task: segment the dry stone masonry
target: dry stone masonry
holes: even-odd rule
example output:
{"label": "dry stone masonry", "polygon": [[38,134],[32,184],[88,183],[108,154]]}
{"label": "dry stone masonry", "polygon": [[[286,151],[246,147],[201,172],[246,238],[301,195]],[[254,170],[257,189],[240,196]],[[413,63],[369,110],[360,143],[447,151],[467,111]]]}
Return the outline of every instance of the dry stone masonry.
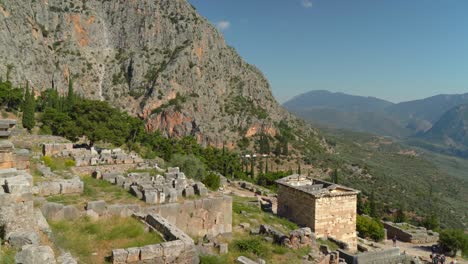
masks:
{"label": "dry stone masonry", "polygon": [[41,263],[53,264],[56,263],[54,253],[50,247],[40,245],[41,241],[39,231],[47,232],[49,226],[40,212],[34,210],[34,206],[32,190],[33,184],[33,179],[31,175],[25,171],[15,169],[14,148],[12,143],[8,141],[10,133],[9,130],[17,123],[13,120],[1,120],[0,125],[0,144],[1,148],[0,161],[0,225],[1,235],[0,239],[7,241],[10,246],[18,250],[16,257],[16,263],[26,264]]}
{"label": "dry stone masonry", "polygon": [[278,215],[287,218],[301,226],[310,227],[318,238],[333,238],[337,240],[345,242],[348,246],[349,250],[355,251],[357,247],[356,222],[357,191],[343,186],[315,179],[300,175],[291,175],[277,181],[278,185]]}
{"label": "dry stone masonry", "polygon": [[208,190],[204,184],[187,178],[183,172],[180,172],[179,168],[169,168],[164,176],[160,175],[152,176],[148,173],[129,173],[125,177],[123,173],[101,173],[100,171],[96,171],[93,173],[93,177],[104,180],[117,185],[129,191],[138,198],[144,201],[148,204],[154,204],[175,203],[182,197],[188,198],[197,195],[203,197],[207,196]]}
{"label": "dry stone masonry", "polygon": [[141,263],[192,264],[197,264],[199,260],[194,241],[186,234],[181,230],[159,215],[154,214],[150,214],[143,217],[145,222],[153,229],[163,235],[166,241],[160,244],[150,245],[125,249],[116,249],[112,251],[112,256],[113,264]]}

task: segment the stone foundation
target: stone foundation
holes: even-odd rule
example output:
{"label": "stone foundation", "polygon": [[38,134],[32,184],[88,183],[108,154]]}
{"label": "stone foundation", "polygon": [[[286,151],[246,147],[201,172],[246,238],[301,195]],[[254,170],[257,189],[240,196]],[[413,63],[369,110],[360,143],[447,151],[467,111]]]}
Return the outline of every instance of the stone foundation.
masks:
{"label": "stone foundation", "polygon": [[161,216],[154,214],[150,214],[145,217],[145,222],[155,230],[161,233],[167,241],[163,243],[134,248],[122,249],[116,249],[112,251],[112,256],[113,264],[141,263],[154,264],[152,263],[183,264],[195,264],[199,263],[199,258],[193,240],[181,230],[174,226]]}
{"label": "stone foundation", "polygon": [[395,235],[399,241],[407,242],[409,243],[418,244],[437,243],[439,239],[439,234],[430,230],[427,230],[423,227],[418,227],[405,223],[399,224],[388,222],[383,222],[384,226],[386,230],[388,239],[392,239]]}

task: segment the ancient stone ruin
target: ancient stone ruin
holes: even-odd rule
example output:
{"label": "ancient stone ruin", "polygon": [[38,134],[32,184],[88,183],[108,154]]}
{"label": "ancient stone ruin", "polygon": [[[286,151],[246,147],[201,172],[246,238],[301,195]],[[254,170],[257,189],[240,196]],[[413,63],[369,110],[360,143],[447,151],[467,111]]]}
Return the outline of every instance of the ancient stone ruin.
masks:
{"label": "ancient stone ruin", "polygon": [[125,177],[123,173],[102,173],[99,171],[95,171],[92,176],[98,179],[102,179],[119,186],[129,191],[138,198],[143,200],[148,204],[154,204],[173,203],[178,201],[182,197],[188,198],[196,196],[203,197],[208,195],[208,190],[203,183],[188,179],[183,172],[180,172],[179,168],[168,168],[168,171],[163,176],[161,175],[151,176],[149,172],[137,173],[128,173]]}
{"label": "ancient stone ruin", "polygon": [[310,227],[315,234],[317,238],[332,238],[345,244],[348,250],[357,251],[356,217],[357,195],[358,191],[347,187],[315,179],[300,175],[291,175],[277,181],[278,185],[278,215],[287,218],[301,226]]}
{"label": "ancient stone ruin", "polygon": [[429,230],[423,227],[418,227],[411,225],[407,223],[394,223],[386,221],[387,222],[383,222],[384,226],[387,232],[387,237],[392,238],[396,236],[399,241],[407,242],[409,243],[418,244],[437,243],[439,240],[439,233]]}
{"label": "ancient stone ruin", "polygon": [[33,177],[26,171],[22,170],[18,170],[14,167],[15,163],[14,146],[8,140],[10,133],[9,129],[14,127],[16,123],[14,120],[1,120],[0,125],[0,186],[0,228],[1,240],[7,241],[9,245],[19,251],[16,256],[16,263],[55,263],[55,258],[54,253],[49,246],[41,245],[41,233],[46,233],[50,231],[46,222],[40,211],[34,209],[34,204],[32,191],[33,183]]}

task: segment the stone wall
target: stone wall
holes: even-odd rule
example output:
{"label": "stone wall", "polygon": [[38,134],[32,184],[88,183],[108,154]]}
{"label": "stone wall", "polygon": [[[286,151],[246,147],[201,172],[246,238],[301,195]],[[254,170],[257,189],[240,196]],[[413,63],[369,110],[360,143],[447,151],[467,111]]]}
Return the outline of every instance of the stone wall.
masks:
{"label": "stone wall", "polygon": [[13,152],[14,147],[12,143],[11,142],[2,140],[1,142],[0,140],[0,169],[5,169],[14,168],[15,166],[15,160]]}
{"label": "stone wall", "polygon": [[99,217],[113,216],[128,217],[134,214],[158,214],[165,218],[171,223],[189,235],[201,237],[207,235],[217,236],[232,233],[232,198],[228,196],[222,196],[220,197],[205,198],[197,200],[188,200],[181,203],[162,204],[155,206],[147,207],[136,204],[116,204],[108,205],[103,201],[98,201],[88,202],[86,207],[88,211],[84,212],[73,206],[66,206],[55,203],[46,203],[41,207],[42,212],[47,219],[59,220],[66,219],[71,220],[86,215],[95,215]]}
{"label": "stone wall", "polygon": [[355,255],[351,254],[348,252],[342,250],[338,250],[339,252],[339,257],[344,259],[348,264],[418,264],[419,260],[416,259],[407,255],[400,255],[400,250],[397,248],[393,248],[391,249],[383,250],[372,252],[362,253]]}
{"label": "stone wall", "polygon": [[[408,223],[397,224],[389,222],[384,222],[384,227],[386,230],[388,239],[392,239],[395,235],[399,241],[401,241],[416,244],[437,243],[439,239],[439,234],[433,231],[427,230],[423,227],[418,227],[407,224]],[[400,225],[404,225],[407,229],[406,230]]]}
{"label": "stone wall", "polygon": [[332,237],[348,244],[351,250],[356,250],[357,246],[356,223],[356,213],[357,199],[356,195],[351,195],[349,196],[327,196],[316,199],[315,222],[315,227],[314,231],[317,235],[317,237]]}
{"label": "stone wall", "polygon": [[278,195],[278,215],[287,218],[301,226],[306,226],[311,228],[318,238],[324,238],[331,237],[346,242],[351,250],[356,250],[357,246],[356,225],[356,212],[357,200],[356,195],[335,195],[319,197],[317,198],[303,191],[285,186],[279,184]]}
{"label": "stone wall", "polygon": [[278,185],[278,204],[277,215],[286,218],[292,221],[300,226],[305,226],[310,227],[314,232],[315,226],[315,199],[310,195],[302,191],[292,188],[287,187],[282,185]]}
{"label": "stone wall", "polygon": [[194,236],[199,236],[210,235],[215,236],[223,234],[228,234],[232,233],[232,198],[228,196],[221,196],[219,197],[205,198],[197,200],[187,200],[181,203],[162,204],[154,207],[144,208],[144,213],[155,213],[160,215],[189,235]]}
{"label": "stone wall", "polygon": [[73,167],[72,170],[75,174],[82,175],[91,175],[94,171],[99,171],[103,173],[110,173],[118,171],[126,171],[137,168],[138,164],[113,164],[109,165],[101,165],[91,166]]}
{"label": "stone wall", "polygon": [[145,216],[145,222],[155,230],[161,233],[167,241],[164,243],[126,249],[116,249],[112,251],[112,256],[113,264],[147,263],[188,264],[195,264],[199,263],[199,258],[193,240],[181,230],[159,215],[153,214]]}
{"label": "stone wall", "polygon": [[64,151],[72,151],[73,149],[73,143],[52,143],[50,144],[44,144],[43,147],[43,155],[46,156],[53,156],[61,153]]}

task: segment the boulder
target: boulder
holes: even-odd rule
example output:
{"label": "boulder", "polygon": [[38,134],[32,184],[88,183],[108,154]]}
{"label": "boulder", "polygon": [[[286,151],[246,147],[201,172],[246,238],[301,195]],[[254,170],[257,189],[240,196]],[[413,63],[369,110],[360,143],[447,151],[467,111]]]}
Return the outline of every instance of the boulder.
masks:
{"label": "boulder", "polygon": [[15,260],[17,264],[56,264],[55,256],[53,250],[48,246],[27,245],[22,247],[22,250],[16,254]]}
{"label": "boulder", "polygon": [[189,186],[185,188],[183,194],[186,197],[194,196],[195,194],[194,188],[191,186]]}
{"label": "boulder", "polygon": [[129,263],[134,263],[138,262],[140,257],[140,248],[128,248],[127,250],[128,254],[126,262]]}
{"label": "boulder", "polygon": [[80,216],[81,218],[81,212],[74,206],[71,205],[63,207],[63,213],[64,219],[72,221],[78,219]]}
{"label": "boulder", "polygon": [[98,220],[99,218],[99,214],[97,213],[93,210],[86,210],[85,214],[87,218],[88,217],[93,221]]}
{"label": "boulder", "polygon": [[11,232],[11,233],[7,235],[8,239],[8,243],[14,248],[19,249],[26,245],[39,245],[40,241],[40,237],[39,236],[35,231],[31,230],[19,230],[17,231]]}
{"label": "boulder", "polygon": [[62,210],[64,206],[61,204],[50,202],[46,203],[41,207],[41,209],[42,213],[46,219],[58,220],[63,219],[64,215],[63,214],[63,210]]}
{"label": "boulder", "polygon": [[73,257],[70,253],[66,252],[68,253],[63,253],[62,255],[58,257],[57,262],[60,264],[78,264],[77,260],[73,258]]}
{"label": "boulder", "polygon": [[102,200],[98,201],[94,201],[88,202],[86,206],[86,210],[92,210],[97,213],[101,216],[105,214],[106,210],[106,202]]}

